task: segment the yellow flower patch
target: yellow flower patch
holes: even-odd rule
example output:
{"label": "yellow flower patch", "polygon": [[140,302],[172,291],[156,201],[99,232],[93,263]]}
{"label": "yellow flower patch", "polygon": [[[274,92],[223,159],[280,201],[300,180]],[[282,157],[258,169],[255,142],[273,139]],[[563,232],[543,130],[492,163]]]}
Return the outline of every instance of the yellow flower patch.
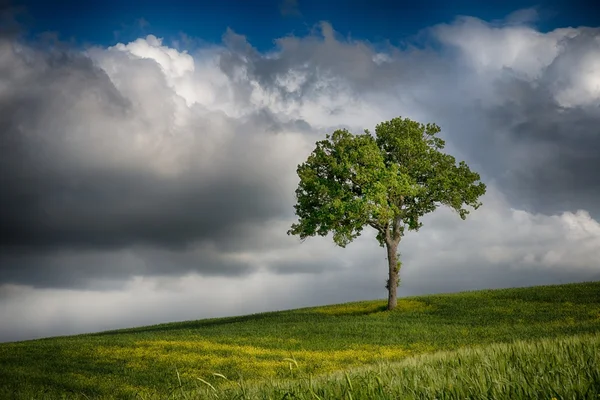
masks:
{"label": "yellow flower patch", "polygon": [[128,368],[139,369],[177,367],[180,374],[187,377],[203,377],[217,372],[226,375],[239,374],[246,377],[261,378],[284,376],[290,372],[290,362],[286,358],[294,358],[301,370],[316,374],[330,372],[348,367],[383,361],[397,361],[407,356],[410,352],[397,346],[352,345],[345,349],[331,350],[310,350],[302,349],[293,351],[244,345],[219,343],[207,340],[181,341],[148,340],[136,342],[132,347],[103,346],[95,348],[95,357],[100,360],[105,359],[111,362],[124,362]]}

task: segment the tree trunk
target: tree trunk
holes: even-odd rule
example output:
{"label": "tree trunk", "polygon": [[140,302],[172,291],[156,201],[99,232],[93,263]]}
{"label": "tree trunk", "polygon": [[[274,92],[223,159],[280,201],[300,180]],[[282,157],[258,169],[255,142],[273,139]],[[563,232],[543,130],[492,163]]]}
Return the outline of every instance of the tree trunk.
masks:
{"label": "tree trunk", "polygon": [[389,277],[387,286],[388,290],[388,304],[387,309],[392,310],[396,307],[397,303],[397,290],[399,274],[398,259],[397,250],[399,241],[386,242],[387,253],[389,272]]}

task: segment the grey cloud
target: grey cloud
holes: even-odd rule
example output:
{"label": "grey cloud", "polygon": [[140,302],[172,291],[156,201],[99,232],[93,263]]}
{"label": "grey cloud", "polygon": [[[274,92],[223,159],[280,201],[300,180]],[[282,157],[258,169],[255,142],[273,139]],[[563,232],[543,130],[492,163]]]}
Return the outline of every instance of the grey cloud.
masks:
{"label": "grey cloud", "polygon": [[[155,287],[151,290],[142,290],[137,287],[125,289],[121,292],[109,291],[83,292],[43,291],[20,287],[0,287],[0,298],[7,307],[0,309],[0,319],[10,322],[0,325],[0,341],[19,340],[55,335],[80,333],[184,320],[239,315],[260,312],[384,298],[386,273],[383,252],[370,236],[366,241],[374,244],[368,249],[354,242],[345,251],[345,259],[357,259],[345,268],[333,270],[328,269],[319,274],[296,273],[261,274],[255,279],[251,276],[228,278],[228,282],[195,280],[190,284],[182,284],[185,280],[163,284],[160,278],[151,280]],[[600,278],[599,273],[570,271],[566,266],[563,270],[514,269],[511,264],[487,268],[476,261],[462,260],[443,264],[423,263],[426,253],[406,250],[402,272],[402,282],[398,292],[400,297],[442,292],[576,282]],[[36,318],[21,318],[25,314]]]}
{"label": "grey cloud", "polygon": [[511,264],[497,265],[492,268],[488,268],[472,263],[456,264],[450,266],[432,265],[425,271],[421,270],[405,271],[402,282],[408,282],[399,291],[400,295],[407,296],[442,293],[450,293],[463,291],[547,285],[592,281],[600,280],[600,271],[572,271],[567,264],[562,270],[554,270],[550,271],[539,269],[533,269],[515,270]]}
{"label": "grey cloud", "polygon": [[532,100],[513,103],[489,112],[490,120],[494,122],[496,127],[509,132],[509,139],[520,154],[517,163],[504,166],[507,170],[506,175],[500,180],[515,205],[539,212],[550,214],[567,210],[586,209],[593,213],[596,217],[600,216],[598,201],[600,197],[600,155],[596,149],[600,148],[600,112],[596,110],[587,110],[583,108],[563,109],[549,102],[545,103],[535,89],[528,88],[529,92],[524,96],[533,96],[537,102]]}
{"label": "grey cloud", "polygon": [[513,12],[506,17],[502,21],[498,21],[500,26],[513,25],[521,26],[527,24],[535,22],[539,19],[540,15],[539,7],[529,7],[531,8],[521,9]]}
{"label": "grey cloud", "polygon": [[[544,212],[583,209],[598,213],[598,152],[598,107],[559,107],[552,95],[570,84],[558,78],[574,76],[571,60],[586,56],[598,31],[590,30],[561,44],[563,51],[535,82],[509,70],[487,76],[495,85],[485,85],[476,78],[465,56],[444,44],[442,51],[389,48],[388,58],[376,62],[377,51],[371,43],[340,41],[329,24],[321,24],[321,36],[279,38],[280,53],[274,58],[259,54],[242,36],[230,31],[224,37],[225,49],[220,49],[219,69],[230,79],[234,105],[254,109],[238,120],[199,105],[193,105],[189,125],[170,133],[179,103],[154,60],[130,60],[126,54],[112,54],[107,66],[129,63],[130,69],[108,75],[85,56],[48,56],[24,45],[17,54],[8,41],[1,42],[0,72],[15,84],[0,97],[0,136],[3,154],[0,175],[5,189],[0,194],[1,242],[0,281],[47,287],[113,287],[135,276],[178,276],[184,274],[243,276],[259,268],[259,263],[241,253],[283,252],[265,269],[285,277],[326,275],[326,270],[345,271],[340,262],[322,255],[302,259],[280,256],[294,247],[284,238],[292,213],[295,160],[273,144],[286,131],[300,132],[311,143],[326,132],[316,131],[317,123],[301,114],[302,106],[325,94],[331,97],[349,96],[365,105],[369,100],[389,118],[415,110],[443,128],[451,149],[459,150],[469,163],[474,162],[488,181],[501,183],[508,192],[511,205]],[[415,250],[406,249],[406,288],[401,288],[401,294],[473,288],[490,280],[504,286],[519,282],[519,273],[497,264],[498,271],[469,274],[487,260],[468,262],[458,250],[451,254],[460,261],[430,260],[420,272],[410,272],[418,251],[432,252],[417,246]],[[372,255],[351,264],[345,280],[328,282],[327,293],[323,282],[308,284],[304,298],[326,302],[347,301],[349,291],[360,298],[384,296],[385,262],[381,249],[374,245]],[[282,105],[291,107],[289,114],[253,104],[254,82],[269,93],[278,94]],[[344,119],[353,112],[343,105],[315,104],[339,115],[338,126],[360,129]],[[142,132],[161,145],[136,153],[134,135]],[[304,77],[294,89],[282,82],[297,72]],[[454,223],[441,219],[430,230],[454,229]],[[573,279],[595,277],[590,272],[566,272]],[[362,271],[363,264],[381,269],[381,274],[371,278],[372,271]],[[446,276],[434,266],[446,261],[448,271]],[[533,271],[523,282],[542,282]],[[563,280],[561,273],[554,271],[540,275]],[[169,174],[161,175],[156,168],[164,163]],[[461,274],[473,277],[473,282],[458,279]],[[501,220],[491,222],[504,227]]]}
{"label": "grey cloud", "polygon": [[[195,240],[220,239],[232,225],[264,220],[286,212],[266,183],[247,181],[240,177],[224,175],[215,180],[199,182],[192,177],[175,181],[163,181],[142,175],[120,172],[116,174],[74,174],[66,178],[56,177],[52,180],[46,179],[41,183],[29,181],[31,186],[21,187],[15,184],[2,196],[2,214],[4,234],[2,244],[9,252],[11,247],[60,248],[64,246],[71,248],[121,248],[137,244],[146,244],[174,248],[183,247]],[[22,201],[28,196],[30,201]]]}
{"label": "grey cloud", "polygon": [[1,259],[0,282],[32,286],[36,288],[59,288],[97,290],[114,290],[123,289],[130,280],[138,276],[153,277],[167,276],[178,277],[192,273],[198,273],[204,276],[244,276],[258,269],[250,263],[227,258],[227,254],[217,248],[209,242],[201,242],[192,248],[172,250],[145,246],[132,246],[124,250],[89,250],[73,249],[44,253],[32,251],[24,253],[4,253]]}
{"label": "grey cloud", "polygon": [[[336,33],[328,22],[321,22],[318,29],[308,36],[301,38],[290,36],[275,40],[280,50],[276,57],[266,57],[257,52],[244,37],[230,30],[224,36],[224,42],[229,50],[222,56],[220,66],[227,75],[234,79],[239,68],[243,68],[247,74],[247,79],[257,81],[263,87],[269,90],[276,91],[284,102],[295,101],[301,102],[325,91],[335,93],[341,84],[352,87],[358,98],[363,91],[387,91],[392,83],[410,83],[418,77],[424,78],[423,73],[431,73],[431,68],[444,69],[443,60],[436,59],[436,63],[430,63],[434,58],[431,52],[412,48],[404,53],[390,46],[384,48],[392,53],[394,62],[378,63],[374,61],[375,54],[375,46],[367,42],[359,41],[349,42],[337,39]],[[296,89],[290,90],[281,81],[291,73],[302,74],[302,81]],[[418,65],[429,63],[428,70],[422,70]],[[250,86],[243,86],[248,91]]]}
{"label": "grey cloud", "polygon": [[[180,274],[191,271],[207,274],[233,275],[245,273],[253,267],[202,252],[180,257],[179,253],[198,243],[226,243],[221,247],[235,250],[246,245],[240,228],[294,213],[286,201],[292,194],[279,178],[265,179],[265,170],[273,167],[266,145],[270,136],[287,129],[310,133],[311,125],[300,119],[283,121],[268,111],[252,114],[240,121],[204,113],[205,117],[194,117],[180,136],[189,142],[181,144],[169,133],[167,124],[175,107],[169,100],[174,95],[164,82],[155,63],[150,60],[131,60],[137,74],[148,74],[148,82],[155,98],[163,96],[158,110],[146,109],[129,92],[120,92],[106,74],[85,56],[61,52],[47,54],[17,42],[0,40],[0,68],[7,84],[0,97],[0,176],[3,186],[0,196],[0,218],[2,229],[0,240],[0,281],[40,286],[81,287],[93,279],[127,279],[136,274]],[[183,156],[177,163],[185,168],[173,175],[162,176],[152,169],[152,163],[159,161],[128,147],[140,132],[166,147],[175,145]],[[171,253],[156,253],[155,261],[140,263],[120,258],[119,251],[137,246],[155,247]],[[205,121],[212,118],[213,123],[220,120],[236,139],[216,149],[222,154],[209,153],[210,140],[226,134]],[[136,80],[115,74],[135,88]],[[148,127],[148,132],[139,131],[139,125]]]}
{"label": "grey cloud", "polygon": [[239,130],[245,130],[249,128],[258,129],[258,125],[263,129],[270,133],[280,133],[284,131],[289,131],[300,132],[308,135],[315,134],[315,130],[308,122],[303,119],[296,119],[284,120],[272,112],[269,108],[263,107],[252,113],[246,118],[245,125],[241,126]]}
{"label": "grey cloud", "polygon": [[291,259],[285,261],[269,263],[268,270],[278,274],[319,274],[325,272],[339,271],[342,269],[340,261],[334,262],[321,262],[316,264],[314,260],[300,261]]}
{"label": "grey cloud", "polygon": [[[515,207],[523,207],[534,212],[550,213],[581,208],[589,210],[597,217],[600,213],[598,206],[600,153],[594,150],[600,147],[600,136],[597,129],[600,113],[597,106],[560,107],[555,98],[556,94],[574,84],[578,76],[577,70],[585,57],[600,54],[598,47],[599,28],[582,28],[558,42],[560,51],[551,64],[541,70],[541,76],[534,79],[524,77],[508,68],[486,76],[493,84],[480,85],[465,55],[449,46],[444,36],[471,30],[485,37],[488,29],[520,29],[535,16],[535,10],[524,10],[508,17],[506,21],[490,24],[471,18],[460,18],[452,25],[433,28],[421,35],[444,45],[441,52],[411,48],[403,51],[390,47],[388,61],[375,63],[375,46],[365,42],[350,42],[338,38],[329,23],[321,23],[319,36],[315,33],[304,38],[288,37],[277,40],[280,50],[276,57],[265,57],[255,51],[243,36],[230,32],[224,38],[232,52],[222,59],[222,70],[233,78],[236,68],[243,68],[247,74],[246,82],[254,80],[266,89],[279,94],[281,101],[298,106],[325,91],[333,97],[343,89],[349,89],[344,95],[363,98],[385,95],[411,104],[442,127],[443,132],[448,131],[449,149],[459,149],[467,160],[480,166],[486,179],[497,182],[506,188]],[[292,73],[300,74],[303,78],[296,88],[290,90],[282,80]],[[330,110],[331,115],[340,112],[340,108]],[[404,113],[400,108],[391,117]],[[244,97],[249,97],[250,84]],[[490,40],[489,46],[498,45]],[[512,50],[499,48],[499,52]]]}
{"label": "grey cloud", "polygon": [[600,173],[600,154],[596,149],[600,148],[600,108],[596,105],[574,105],[569,107],[561,106],[555,97],[578,77],[578,64],[592,52],[600,59],[600,48],[597,43],[600,33],[600,29],[584,29],[573,38],[564,39],[561,44],[562,50],[550,65],[541,71],[541,76],[534,80],[524,78],[508,69],[493,80],[493,105],[486,101],[460,104],[447,103],[434,105],[443,117],[443,124],[453,132],[450,140],[482,167],[487,176],[497,182],[508,196],[513,206],[536,212],[551,214],[567,210],[574,211],[581,209],[589,210],[597,219],[600,215]]}

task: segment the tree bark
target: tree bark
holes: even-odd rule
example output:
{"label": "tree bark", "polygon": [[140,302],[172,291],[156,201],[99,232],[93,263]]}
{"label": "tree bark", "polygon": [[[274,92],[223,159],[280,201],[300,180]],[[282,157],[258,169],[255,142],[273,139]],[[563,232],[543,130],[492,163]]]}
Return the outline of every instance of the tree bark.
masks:
{"label": "tree bark", "polygon": [[399,241],[391,240],[393,241],[386,241],[387,256],[388,260],[389,274],[388,282],[387,286],[388,290],[388,304],[387,309],[392,310],[396,307],[397,303],[397,290],[399,274],[397,249]]}

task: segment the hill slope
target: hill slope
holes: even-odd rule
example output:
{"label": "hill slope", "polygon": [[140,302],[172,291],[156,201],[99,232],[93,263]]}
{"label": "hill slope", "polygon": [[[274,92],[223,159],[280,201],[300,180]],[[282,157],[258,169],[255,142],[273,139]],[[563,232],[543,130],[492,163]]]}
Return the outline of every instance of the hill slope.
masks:
{"label": "hill slope", "polygon": [[306,374],[315,375],[382,362],[396,362],[413,355],[500,343],[600,333],[600,282],[471,292],[455,294],[423,296],[401,299],[395,312],[385,312],[385,301],[372,301],[236,317],[167,324],[93,334],[0,344],[0,397],[17,394],[16,398],[39,397],[44,393],[54,398],[62,393],[81,394],[88,396],[130,396],[161,393],[167,396],[178,383],[178,378],[185,382],[199,377],[214,383],[211,374],[215,372],[233,378],[242,377],[248,381],[290,377],[290,362],[284,358],[293,358]]}

